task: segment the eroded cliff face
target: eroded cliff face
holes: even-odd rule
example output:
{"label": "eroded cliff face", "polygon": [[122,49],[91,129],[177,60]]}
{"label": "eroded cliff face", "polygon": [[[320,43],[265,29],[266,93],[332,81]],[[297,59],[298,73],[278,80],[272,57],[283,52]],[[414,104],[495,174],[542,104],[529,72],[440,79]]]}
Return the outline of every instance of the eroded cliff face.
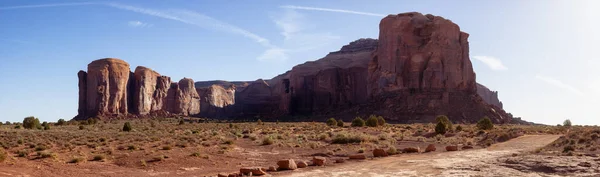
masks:
{"label": "eroded cliff face", "polygon": [[78,115],[74,118],[79,120],[94,117],[105,119],[133,117],[165,116],[182,115],[195,115],[199,114],[200,108],[200,103],[199,96],[194,87],[193,80],[184,78],[178,83],[171,83],[171,79],[167,76],[163,76],[149,68],[143,67],[137,67],[134,73],[131,73],[129,64],[122,60],[113,58],[106,58],[93,61],[88,66],[88,72],[82,71],[78,72],[79,82],[79,102]]}
{"label": "eroded cliff face", "polygon": [[89,64],[87,73],[81,71],[78,73],[80,90],[80,109],[85,107],[84,111],[79,111],[79,112],[89,116],[111,116],[113,117],[126,116],[128,112],[127,91],[130,73],[129,68],[129,64],[120,59],[106,58],[108,59],[97,60]]}
{"label": "eroded cliff face", "polygon": [[284,84],[288,84],[286,91],[281,94],[282,100],[282,104],[289,104],[287,109],[290,114],[313,115],[327,114],[354,106],[363,103],[367,101],[367,67],[372,52],[377,45],[377,40],[373,39],[360,39],[342,47],[340,51],[332,52],[323,58],[295,66],[286,76]]}
{"label": "eroded cliff face", "polygon": [[394,121],[403,122],[432,122],[437,115],[448,115],[450,119],[456,122],[475,122],[486,115],[495,122],[510,122],[508,115],[501,109],[491,107],[487,104],[477,95],[476,90],[475,74],[470,61],[469,54],[468,34],[461,31],[459,27],[451,21],[438,16],[428,15],[413,12],[394,15],[390,15],[381,20],[379,41],[378,46],[369,65],[369,94],[372,98],[370,107],[374,114],[382,114]]}
{"label": "eroded cliff face", "polygon": [[235,105],[235,92],[236,86],[232,85],[227,86],[226,88],[218,84],[214,84],[207,87],[197,88],[196,89],[200,97],[201,102],[200,105],[200,117],[222,118],[230,117],[233,112],[232,106]]}
{"label": "eroded cliff face", "polygon": [[161,116],[199,116],[213,118],[241,118],[245,119],[260,118],[266,120],[288,116],[305,115],[317,119],[328,116],[351,119],[357,116],[366,116],[370,114],[382,115],[391,122],[431,122],[438,115],[447,115],[455,122],[475,122],[486,115],[496,122],[510,122],[510,116],[502,110],[502,105],[497,97],[497,93],[477,84],[469,56],[468,34],[461,31],[457,24],[441,17],[413,12],[387,16],[381,20],[379,39],[359,39],[320,59],[297,65],[287,72],[268,80],[232,82],[224,81],[207,81],[194,83],[192,79],[185,78],[176,83],[171,83],[171,79],[145,67],[137,67],[134,73],[130,73],[128,64],[118,59],[103,59],[92,62],[88,68],[88,72],[79,71],[79,119],[97,116],[110,118],[127,116],[136,117]]}
{"label": "eroded cliff face", "polygon": [[501,101],[499,100],[497,91],[492,91],[484,85],[477,83],[477,92],[480,97],[487,103],[498,107],[499,108],[503,108],[503,105]]}

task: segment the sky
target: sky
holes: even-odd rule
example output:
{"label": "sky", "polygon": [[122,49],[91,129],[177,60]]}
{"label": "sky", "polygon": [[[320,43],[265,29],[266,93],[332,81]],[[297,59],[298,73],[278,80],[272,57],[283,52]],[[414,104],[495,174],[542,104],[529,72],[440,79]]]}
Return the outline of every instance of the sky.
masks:
{"label": "sky", "polygon": [[348,43],[360,38],[378,38],[378,22],[386,15],[414,11],[442,16],[458,24],[462,31],[469,33],[470,54],[478,82],[497,91],[506,111],[529,121],[554,125],[570,118],[575,125],[600,125],[600,57],[598,53],[600,46],[600,1],[588,0],[572,0],[440,1],[360,0],[336,1],[306,0],[302,1],[281,0],[233,1],[159,0],[93,1],[59,0],[0,0],[0,121],[20,122],[26,116],[35,116],[44,121],[69,120],[77,114],[78,84],[77,71],[86,69],[88,63],[96,59],[111,57],[126,60],[134,70],[136,66],[146,66],[175,80],[187,77],[197,81],[208,80],[252,81],[260,78],[269,79],[290,69],[295,65],[318,59]]}

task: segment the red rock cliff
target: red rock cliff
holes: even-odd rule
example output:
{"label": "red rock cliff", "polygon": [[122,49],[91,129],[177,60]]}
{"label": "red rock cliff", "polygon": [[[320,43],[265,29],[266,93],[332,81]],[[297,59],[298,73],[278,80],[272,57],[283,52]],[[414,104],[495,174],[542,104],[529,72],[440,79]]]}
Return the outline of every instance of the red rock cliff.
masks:
{"label": "red rock cliff", "polygon": [[496,122],[505,122],[510,121],[507,114],[501,109],[495,109],[488,105],[477,95],[475,77],[469,56],[468,34],[460,31],[459,26],[448,20],[438,16],[428,15],[413,12],[394,15],[390,15],[381,20],[378,46],[369,65],[369,92],[371,104],[365,111],[374,110],[374,114],[382,114],[394,121],[403,122],[428,122],[433,121],[434,117],[441,114],[448,115],[451,120],[458,122],[475,122],[486,115]]}

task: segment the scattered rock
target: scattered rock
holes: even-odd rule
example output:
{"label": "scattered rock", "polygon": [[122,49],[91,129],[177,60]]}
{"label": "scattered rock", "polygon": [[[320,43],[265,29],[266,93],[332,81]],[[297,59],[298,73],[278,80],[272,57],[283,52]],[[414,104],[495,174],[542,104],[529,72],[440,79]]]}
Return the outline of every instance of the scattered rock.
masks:
{"label": "scattered rock", "polygon": [[220,173],[216,176],[219,177],[228,177],[229,175],[228,174]]}
{"label": "scattered rock", "polygon": [[267,171],[271,171],[272,172],[277,171],[276,167],[272,166],[270,166]]}
{"label": "scattered rock", "polygon": [[406,147],[408,148],[404,148],[402,152],[405,153],[418,153],[420,152],[420,148],[418,147],[414,148],[416,147]]}
{"label": "scattered rock", "polygon": [[446,146],[445,150],[446,148],[446,151],[458,151],[458,146]]}
{"label": "scattered rock", "polygon": [[343,159],[336,159],[335,163],[343,163],[346,161]]}
{"label": "scattered rock", "polygon": [[467,145],[463,146],[462,147],[463,150],[469,149],[473,149],[473,146]]}
{"label": "scattered rock", "polygon": [[383,149],[376,148],[378,149],[374,149],[373,152],[374,157],[387,157],[388,155],[388,153]]}
{"label": "scattered rock", "polygon": [[434,144],[430,144],[426,147],[425,152],[431,152],[436,151],[436,148]]}
{"label": "scattered rock", "polygon": [[281,160],[277,162],[278,168],[278,170],[293,170],[297,169],[297,166],[294,160],[292,159],[289,159],[285,160]]}
{"label": "scattered rock", "polygon": [[326,159],[327,158],[323,157],[315,156],[317,157],[313,157],[313,164],[317,166],[323,166],[325,164],[326,160]]}
{"label": "scattered rock", "polygon": [[304,161],[300,161],[298,162],[297,163],[297,167],[300,168],[305,168],[309,165]]}
{"label": "scattered rock", "polygon": [[366,156],[363,154],[357,154],[355,155],[351,155],[350,154],[349,159],[354,160],[362,160],[366,159]]}
{"label": "scattered rock", "polygon": [[250,176],[255,175],[259,175],[257,176],[263,175],[267,174],[266,173],[262,168],[258,167],[245,167],[240,169],[240,173],[246,175]]}
{"label": "scattered rock", "polygon": [[237,173],[232,173],[227,176],[229,177],[240,177],[243,176]]}
{"label": "scattered rock", "polygon": [[592,166],[591,163],[587,162],[581,162],[577,165],[583,167],[591,167]]}

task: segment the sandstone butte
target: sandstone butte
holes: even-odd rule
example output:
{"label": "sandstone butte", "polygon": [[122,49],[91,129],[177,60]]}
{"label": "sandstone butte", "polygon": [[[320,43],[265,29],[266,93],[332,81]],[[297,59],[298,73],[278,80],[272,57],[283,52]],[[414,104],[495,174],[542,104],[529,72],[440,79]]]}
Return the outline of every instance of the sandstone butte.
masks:
{"label": "sandstone butte", "polygon": [[226,81],[206,81],[194,83],[193,79],[185,78],[173,83],[170,78],[148,68],[140,66],[132,73],[128,64],[123,60],[111,58],[96,60],[88,65],[88,71],[79,71],[79,110],[75,119],[85,119],[95,117],[103,119],[141,117],[176,116],[194,116],[214,118],[260,118],[264,120],[321,120],[326,117],[335,117],[348,120],[358,116],[366,116],[371,114],[382,115],[391,122],[405,123],[418,122],[432,122],[437,115],[448,115],[450,119],[456,122],[475,122],[485,116],[498,123],[506,123],[517,120],[503,110],[497,93],[477,83],[469,55],[468,34],[461,31],[458,25],[442,17],[414,12],[386,16],[380,23],[379,39],[359,39],[320,59],[297,65],[287,72],[268,80],[230,82]]}

